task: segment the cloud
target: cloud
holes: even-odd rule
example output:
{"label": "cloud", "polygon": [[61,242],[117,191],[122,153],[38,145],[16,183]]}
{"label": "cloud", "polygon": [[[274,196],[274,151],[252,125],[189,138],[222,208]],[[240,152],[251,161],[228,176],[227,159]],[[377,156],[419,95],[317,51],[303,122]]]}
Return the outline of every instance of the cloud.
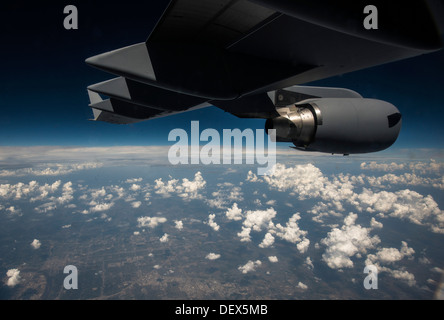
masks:
{"label": "cloud", "polygon": [[415,252],[414,249],[408,247],[408,244],[404,241],[402,241],[400,250],[393,248],[379,248],[375,254],[369,254],[365,262],[366,265],[374,265],[377,269],[378,273],[386,272],[391,276],[397,279],[401,280],[405,282],[410,286],[416,285],[416,281],[414,275],[403,268],[393,268],[395,264],[396,264],[405,258],[412,259]]}
{"label": "cloud", "polygon": [[242,227],[242,231],[238,233],[237,234],[238,237],[240,237],[240,241],[243,242],[247,242],[251,241],[251,235],[250,237],[251,229],[251,228]]}
{"label": "cloud", "polygon": [[215,260],[220,258],[221,256],[220,254],[210,253],[205,257],[205,258],[209,260]]}
{"label": "cloud", "polygon": [[[60,190],[62,183],[60,179],[50,184],[46,183],[42,185],[35,181],[32,181],[28,184],[20,182],[16,184],[4,184],[0,185],[0,199],[16,201],[22,200],[26,200],[30,202],[43,201],[51,200],[51,205],[47,204],[35,209],[39,212],[44,212],[52,210],[56,207],[56,203],[61,204],[65,204],[74,199],[73,195],[74,191],[72,187],[72,182],[66,182]],[[55,193],[61,192],[59,196]]]}
{"label": "cloud", "polygon": [[211,214],[210,213],[208,222],[205,223],[207,224],[212,228],[214,229],[212,230],[218,231],[220,227],[214,220],[215,216],[215,214]]}
{"label": "cloud", "polygon": [[365,162],[361,163],[360,168],[363,170],[375,170],[388,171],[403,170],[406,168],[406,164],[398,164],[393,162],[391,163],[378,163],[375,161],[371,161],[373,162],[367,163]]}
{"label": "cloud", "polygon": [[41,243],[38,239],[34,239],[32,243],[31,242],[31,246],[35,249],[39,249],[41,247]]}
{"label": "cloud", "polygon": [[6,274],[8,278],[6,282],[6,285],[10,287],[14,287],[20,283],[21,279],[20,275],[20,271],[17,269],[9,269]]}
{"label": "cloud", "polygon": [[383,224],[377,221],[376,220],[373,216],[370,223],[370,224],[372,228],[376,229],[380,229],[383,228]]}
{"label": "cloud", "polygon": [[176,193],[180,197],[187,201],[193,199],[202,199],[203,197],[199,192],[204,189],[206,184],[201,174],[201,172],[197,172],[194,177],[194,180],[190,180],[186,178],[182,179],[182,183],[179,183],[179,180],[175,179],[168,180],[165,184],[161,178],[155,180],[155,184],[154,189],[156,190],[155,193],[162,195],[166,197],[169,197],[171,193]]}
{"label": "cloud", "polygon": [[132,184],[130,188],[128,188],[132,191],[137,191],[141,189],[141,186],[136,184]]}
{"label": "cloud", "polygon": [[375,265],[376,264],[384,264],[382,265],[393,264],[401,260],[406,257],[408,258],[412,258],[414,253],[415,253],[414,249],[408,247],[408,245],[405,241],[401,241],[401,249],[399,250],[395,248],[381,248],[374,254],[368,254],[366,263]]}
{"label": "cloud", "polygon": [[10,216],[11,215],[21,216],[22,214],[21,210],[16,208],[15,206],[11,206],[5,209],[5,210],[9,212]]}
{"label": "cloud", "polygon": [[278,258],[275,256],[269,256],[268,258],[270,262],[275,263],[279,262],[278,261]]}
{"label": "cloud", "polygon": [[154,228],[158,226],[159,224],[164,223],[168,220],[167,219],[163,217],[150,217],[144,216],[146,217],[140,217],[137,219],[138,223],[138,227],[147,227]]}
{"label": "cloud", "polygon": [[243,222],[243,226],[259,232],[265,228],[273,228],[274,226],[271,220],[276,216],[277,212],[272,208],[268,208],[270,209],[263,210],[247,211],[245,215],[245,219]]}
{"label": "cloud", "polygon": [[417,284],[416,283],[415,276],[411,273],[407,271],[403,270],[393,270],[387,269],[386,271],[393,277],[396,279],[399,279],[405,281],[409,286],[413,286]]}
{"label": "cloud", "polygon": [[360,168],[363,170],[377,170],[387,172],[391,172],[401,170],[406,170],[415,172],[417,171],[422,174],[431,174],[429,173],[439,174],[444,167],[444,163],[439,163],[432,159],[428,162],[423,162],[397,163],[393,162],[389,163],[378,163],[375,161],[368,163],[365,162],[361,163]]}
{"label": "cloud", "polygon": [[109,187],[108,186],[109,192],[116,194],[114,196],[113,194],[114,200],[117,200],[125,197],[125,189],[122,187],[114,185],[113,185]]}
{"label": "cloud", "polygon": [[168,235],[166,232],[159,240],[161,241],[159,242],[165,243],[169,241],[168,236]]}
{"label": "cloud", "polygon": [[70,182],[65,183],[62,188],[62,196],[56,198],[56,201],[61,204],[63,204],[73,200],[74,199],[73,195],[74,191],[72,187],[72,182],[68,181]]}
{"label": "cloud", "polygon": [[158,194],[162,195],[165,197],[169,197],[171,193],[175,192],[177,183],[179,181],[176,179],[172,179],[164,183],[161,178],[155,180],[155,184],[154,189],[156,189],[155,193]]}
{"label": "cloud", "polygon": [[321,240],[321,243],[326,246],[326,252],[322,255],[322,259],[330,268],[334,269],[351,268],[354,264],[350,257],[366,253],[368,249],[374,248],[380,241],[379,236],[371,236],[370,233],[371,229],[360,226],[355,224],[357,218],[357,214],[350,213],[344,220],[344,225],[340,228],[334,228],[328,233],[327,237]]}
{"label": "cloud", "polygon": [[301,253],[305,253],[309,246],[310,242],[305,236],[307,235],[307,231],[304,231],[299,228],[297,221],[301,219],[300,215],[297,213],[292,216],[286,224],[285,227],[280,224],[276,224],[275,231],[276,236],[291,243],[297,243],[297,248]]}
{"label": "cloud", "polygon": [[206,183],[207,182],[203,180],[203,178],[200,171],[195,174],[194,180],[191,181],[185,178],[182,180],[182,184],[177,186],[177,191],[179,194],[179,196],[188,199],[201,199],[202,197],[199,193],[199,191],[203,189],[205,187]]}
{"label": "cloud", "polygon": [[[74,172],[83,170],[99,168],[104,164],[98,163],[86,162],[88,163],[64,164],[39,164],[37,168],[23,168],[12,170],[0,170],[0,176],[13,176],[15,177],[32,175],[37,176],[55,176],[66,175]],[[49,166],[45,168],[44,166]]]}
{"label": "cloud", "polygon": [[304,290],[308,289],[308,286],[301,282],[300,281],[296,287],[300,289]]}
{"label": "cloud", "polygon": [[109,216],[105,213],[102,213],[100,217],[102,219],[109,222],[110,221],[113,219],[111,217],[107,217]]}
{"label": "cloud", "polygon": [[252,182],[257,182],[259,180],[257,176],[250,170],[247,175],[247,179],[245,180]]}
{"label": "cloud", "polygon": [[110,202],[112,203],[100,203],[92,206],[89,210],[91,212],[100,212],[109,210],[112,206],[113,208],[114,203]]}
{"label": "cloud", "polygon": [[415,186],[431,186],[435,188],[443,190],[444,188],[444,177],[434,178],[426,177],[422,177],[417,175],[413,173],[405,173],[400,175],[396,175],[391,173],[379,177],[367,176],[363,176],[370,185],[374,187],[385,188],[389,187],[392,185]]}
{"label": "cloud", "polygon": [[228,207],[230,203],[237,202],[244,200],[243,195],[241,188],[233,184],[228,182],[222,183],[217,183],[217,191],[213,192],[212,193],[210,198],[206,199],[206,203],[211,207],[220,209],[224,209]]}
{"label": "cloud", "polygon": [[286,166],[282,164],[275,164],[273,174],[263,176],[263,180],[271,187],[281,191],[293,190],[300,200],[313,197],[320,196],[320,192],[324,187],[324,185],[328,180],[322,173],[320,169],[311,164],[303,165],[297,165],[292,168],[286,168]]}
{"label": "cloud", "polygon": [[395,192],[388,192],[384,191],[378,192],[374,192],[368,189],[364,188],[363,192],[355,197],[356,205],[358,210],[373,213],[381,213],[388,216],[407,220],[415,224],[429,226],[430,230],[436,233],[444,233],[444,211],[440,210],[438,205],[430,195],[424,196],[414,191],[408,189]]}
{"label": "cloud", "polygon": [[[68,169],[83,170],[90,168],[94,168],[94,164],[98,168],[102,166],[114,166],[127,165],[129,160],[133,163],[154,165],[152,164],[165,165],[168,161],[168,151],[171,146],[126,146],[104,147],[79,147],[40,146],[36,147],[2,147],[0,151],[0,160],[4,161],[8,161],[22,167],[31,167],[39,169],[48,167],[58,169],[57,165],[53,162],[58,162],[68,166]],[[92,163],[91,159],[96,159]]]}
{"label": "cloud", "polygon": [[310,257],[307,257],[304,263],[309,269],[314,269],[314,266],[312,261]]}
{"label": "cloud", "polygon": [[140,201],[136,201],[131,203],[132,208],[139,208],[141,206],[142,202]]}
{"label": "cloud", "polygon": [[[312,164],[298,165],[291,167],[277,165],[274,175],[257,178],[251,171],[243,185],[251,187],[253,183],[263,184],[262,188],[253,188],[254,195],[270,208],[266,210],[249,210],[245,207],[240,208],[245,192],[249,191],[248,202],[252,201],[250,189],[245,187],[243,191],[240,184],[222,182],[209,186],[215,190],[210,197],[205,193],[207,185],[199,171],[190,179],[156,179],[161,183],[148,186],[141,183],[142,178],[127,179],[125,188],[118,186],[105,186],[95,189],[56,179],[48,183],[40,182],[1,184],[0,189],[1,210],[5,212],[18,213],[27,209],[12,201],[39,202],[34,205],[36,211],[47,212],[68,206],[74,197],[79,200],[77,213],[83,209],[82,204],[94,211],[106,211],[105,206],[117,205],[116,200],[122,198],[126,201],[129,208],[138,208],[145,193],[154,201],[158,198],[154,194],[199,199],[210,207],[222,209],[208,216],[207,224],[216,230],[224,226],[222,222],[238,221],[238,235],[241,241],[256,241],[260,248],[267,248],[282,240],[292,243],[302,253],[306,253],[311,244],[306,231],[301,229],[310,218],[319,223],[329,223],[316,230],[325,230],[326,225],[330,227],[331,232],[323,235],[320,244],[325,245],[322,260],[335,269],[346,268],[351,263],[365,255],[394,277],[413,283],[415,279],[411,273],[399,266],[403,260],[412,258],[411,250],[408,246],[395,248],[378,248],[379,238],[373,235],[372,231],[388,225],[387,218],[402,219],[409,222],[428,227],[433,232],[444,233],[444,214],[432,196],[408,189],[398,190],[410,186],[420,186],[438,188],[444,187],[444,177],[424,177],[421,173],[436,174],[440,166],[433,170],[428,170],[425,165],[416,165],[413,172],[400,173],[395,171],[412,170],[406,163],[404,167],[393,165],[381,176],[342,174],[335,172],[328,175]],[[165,222],[167,218],[157,217],[140,217],[138,221],[140,227],[155,227]],[[286,194],[290,202],[270,200],[278,191]],[[308,215],[294,213],[290,207],[307,209]],[[307,256],[303,267],[313,268],[313,262]],[[176,228],[180,230],[184,227],[182,221],[175,220]],[[263,193],[264,187],[273,191],[265,197]],[[337,226],[339,216],[344,223]],[[288,221],[280,220],[285,214]],[[431,190],[433,195],[438,194],[437,190]],[[360,220],[354,217],[358,211]],[[254,207],[249,209],[264,209],[260,207]],[[300,202],[310,198],[310,202]],[[252,237],[252,232],[259,232]],[[142,218],[152,219],[139,221]],[[355,213],[347,215],[351,210]]]}
{"label": "cloud", "polygon": [[244,274],[248,273],[249,272],[255,271],[257,267],[261,266],[262,262],[259,260],[253,261],[249,260],[245,265],[241,266],[238,267],[238,271],[239,270]]}
{"label": "cloud", "polygon": [[[258,232],[264,230],[262,229],[274,228],[274,224],[273,224],[272,220],[276,215],[276,211],[272,208],[265,210],[247,211],[244,216],[244,219],[242,227],[242,231],[237,234],[241,239],[242,242],[248,242],[252,240],[250,234],[252,230]],[[265,241],[270,241],[271,239],[269,238]]]}
{"label": "cloud", "polygon": [[52,185],[46,184],[37,188],[40,193],[41,194],[37,196],[30,199],[31,202],[34,202],[39,200],[43,200],[48,197],[48,195],[53,193],[56,192],[61,184],[61,180],[58,180],[51,184]]}
{"label": "cloud", "polygon": [[90,191],[90,192],[92,199],[95,199],[99,198],[107,196],[106,195],[106,191],[104,187],[103,187],[99,189],[94,189]]}
{"label": "cloud", "polygon": [[335,177],[331,180],[324,176],[320,169],[311,164],[299,165],[287,168],[285,165],[277,163],[275,166],[273,174],[265,176],[261,179],[250,179],[250,181],[263,182],[267,183],[271,189],[276,189],[282,192],[287,192],[300,200],[304,200],[314,198],[320,198],[328,202],[339,211],[344,211],[341,202],[350,198],[354,193],[354,188],[353,181],[342,176]]}
{"label": "cloud", "polygon": [[234,203],[233,206],[226,211],[226,216],[229,220],[233,220],[237,221],[242,219],[242,209],[238,208],[238,207],[237,203]]}
{"label": "cloud", "polygon": [[182,230],[183,228],[183,222],[181,221],[176,220],[174,221],[175,223],[175,228],[179,230]]}
{"label": "cloud", "polygon": [[[429,180],[409,174],[401,176],[388,175],[377,178],[367,177],[362,175],[358,176],[339,174],[330,178],[325,177],[320,170],[311,164],[303,165],[297,165],[291,169],[282,164],[277,164],[273,174],[259,179],[252,179],[251,175],[247,176],[247,180],[268,184],[270,188],[297,196],[299,200],[318,198],[322,200],[309,211],[313,216],[313,220],[320,223],[324,223],[326,217],[337,216],[345,210],[344,205],[354,206],[360,212],[365,211],[371,213],[378,214],[382,217],[388,216],[408,220],[413,223],[428,226],[432,232],[444,234],[444,211],[440,210],[437,203],[430,195],[424,196],[415,191],[407,189],[394,192],[382,191],[375,191],[363,186],[362,192],[356,192],[356,185],[386,185],[389,181],[413,185],[444,186],[443,176],[436,180]],[[425,170],[423,165],[415,164],[414,168]]]}
{"label": "cloud", "polygon": [[265,236],[263,240],[259,245],[259,247],[264,248],[266,248],[272,246],[275,240],[275,239],[271,233],[269,231]]}
{"label": "cloud", "polygon": [[300,253],[305,253],[308,249],[310,243],[309,239],[308,239],[304,237],[301,242],[297,244],[297,249],[298,249]]}
{"label": "cloud", "polygon": [[243,213],[241,207],[240,209],[235,202],[232,208],[228,209],[225,214],[228,219],[238,221],[243,219],[242,226],[242,231],[237,233],[237,235],[240,239],[241,242],[251,242],[251,231],[257,232],[266,231],[263,241],[259,245],[260,248],[266,248],[273,245],[276,237],[289,242],[296,244],[297,248],[301,253],[305,253],[309,246],[310,242],[308,238],[306,238],[307,233],[308,232],[300,229],[297,222],[300,218],[299,213],[294,214],[283,227],[281,224],[275,225],[273,221],[277,214],[276,210],[273,208],[269,208],[265,210],[250,210]]}

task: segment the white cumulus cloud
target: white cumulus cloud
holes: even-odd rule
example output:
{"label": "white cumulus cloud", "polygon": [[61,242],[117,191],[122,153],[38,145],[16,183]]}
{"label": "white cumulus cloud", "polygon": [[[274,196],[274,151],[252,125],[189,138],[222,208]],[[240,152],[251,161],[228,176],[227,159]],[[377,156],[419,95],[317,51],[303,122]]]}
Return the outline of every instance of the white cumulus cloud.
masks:
{"label": "white cumulus cloud", "polygon": [[276,236],[291,243],[297,243],[297,247],[300,252],[303,253],[308,249],[310,242],[306,237],[308,232],[300,229],[298,225],[297,221],[301,219],[300,215],[297,213],[292,216],[286,224],[285,226],[280,225],[282,224],[277,224],[275,230]]}
{"label": "white cumulus cloud", "polygon": [[112,203],[99,203],[94,205],[90,208],[90,212],[100,212],[109,210],[112,206],[113,208],[114,203],[110,202]]}
{"label": "white cumulus cloud", "polygon": [[173,221],[175,222],[175,227],[176,229],[181,230],[183,229],[183,222],[178,220]]}
{"label": "white cumulus cloud", "polygon": [[167,233],[165,233],[159,240],[161,241],[159,242],[165,243],[169,241],[169,240],[168,236],[169,237]]}
{"label": "white cumulus cloud", "polygon": [[20,283],[21,279],[20,275],[20,271],[17,269],[9,269],[6,274],[8,278],[6,282],[6,285],[10,287],[14,287]]}
{"label": "white cumulus cloud", "polygon": [[238,267],[238,271],[239,270],[244,274],[248,273],[249,272],[255,271],[257,267],[261,266],[262,262],[259,260],[254,261],[250,260],[244,265]]}
{"label": "white cumulus cloud", "polygon": [[237,221],[242,219],[242,209],[238,208],[238,207],[237,203],[234,203],[233,206],[226,211],[226,216],[229,220],[233,220]]}
{"label": "white cumulus cloud", "polygon": [[201,172],[197,172],[194,177],[194,180],[190,180],[186,178],[182,179],[182,183],[179,183],[179,180],[175,179],[168,180],[167,182],[163,182],[162,178],[156,179],[154,189],[156,190],[155,193],[162,195],[166,197],[169,197],[171,193],[176,193],[180,197],[187,201],[193,199],[201,199],[204,197],[199,193],[205,188],[206,182],[202,176]]}
{"label": "white cumulus cloud", "polygon": [[164,223],[168,220],[167,219],[163,217],[150,217],[146,216],[144,217],[140,217],[137,219],[138,223],[138,227],[147,227],[154,228],[158,226],[159,224]]}
{"label": "white cumulus cloud", "polygon": [[328,233],[327,237],[321,240],[321,243],[326,246],[326,250],[322,257],[323,261],[327,263],[330,268],[335,269],[350,268],[354,265],[351,259],[353,256],[366,253],[368,249],[374,248],[380,241],[379,236],[371,236],[370,233],[371,229],[360,226],[355,224],[357,218],[357,214],[350,213],[344,220],[344,225],[340,228],[334,228]]}
{"label": "white cumulus cloud", "polygon": [[141,206],[142,202],[140,201],[134,201],[136,202],[132,202],[131,205],[133,208],[139,208]]}
{"label": "white cumulus cloud", "polygon": [[297,288],[304,290],[308,289],[308,286],[301,282],[299,282],[297,286]]}
{"label": "white cumulus cloud", "polygon": [[400,250],[396,248],[380,248],[375,254],[371,254],[367,256],[367,264],[383,264],[381,265],[393,264],[401,260],[406,257],[411,258],[415,252],[413,248],[409,248],[407,243],[404,241],[402,241]]}
{"label": "white cumulus cloud", "polygon": [[243,222],[243,227],[250,228],[255,231],[260,231],[265,228],[269,228],[274,226],[271,220],[276,216],[277,212],[272,208],[268,208],[270,209],[264,210],[247,211],[245,215],[245,219]]}
{"label": "white cumulus cloud", "polygon": [[34,239],[32,243],[31,242],[31,246],[35,249],[39,249],[41,247],[41,243],[38,239]]}
{"label": "white cumulus cloud", "polygon": [[209,260],[215,260],[220,258],[222,256],[219,254],[213,253],[209,253],[205,258]]}
{"label": "white cumulus cloud", "polygon": [[214,229],[212,230],[218,231],[220,227],[214,220],[215,216],[215,214],[211,214],[210,213],[208,222],[205,223],[207,224],[212,228]]}
{"label": "white cumulus cloud", "polygon": [[264,248],[266,248],[272,246],[275,240],[275,239],[272,234],[268,232],[265,236],[263,240],[259,245],[259,247]]}
{"label": "white cumulus cloud", "polygon": [[242,201],[243,199],[243,193],[240,187],[228,182],[222,183],[217,183],[217,191],[212,192],[211,197],[206,198],[206,202],[210,207],[214,207],[220,209],[224,209],[228,207],[230,203]]}
{"label": "white cumulus cloud", "polygon": [[[425,177],[420,177],[415,174],[408,173],[398,176],[391,174],[376,178],[363,175],[356,176],[348,174],[338,174],[330,178],[324,175],[320,169],[311,164],[294,166],[288,168],[282,164],[277,164],[273,174],[256,179],[251,178],[251,173],[246,179],[259,183],[267,183],[271,189],[275,189],[295,196],[300,200],[317,198],[321,200],[309,212],[313,215],[312,220],[323,224],[326,218],[340,216],[345,209],[345,205],[352,205],[359,213],[363,211],[383,217],[393,217],[407,220],[415,224],[428,226],[432,232],[444,234],[444,213],[431,195],[424,196],[415,191],[407,189],[394,192],[384,191],[378,191],[383,187],[389,186],[391,182],[402,185],[423,185],[431,187],[444,187],[444,180],[442,176],[432,179]],[[406,166],[422,172],[427,167],[420,163],[416,163]],[[373,221],[374,227],[381,227],[380,222]],[[432,161],[430,165],[441,168],[436,162]],[[357,187],[362,188],[361,192],[357,191]],[[367,167],[367,163],[360,166]],[[390,164],[391,168],[396,165]]]}

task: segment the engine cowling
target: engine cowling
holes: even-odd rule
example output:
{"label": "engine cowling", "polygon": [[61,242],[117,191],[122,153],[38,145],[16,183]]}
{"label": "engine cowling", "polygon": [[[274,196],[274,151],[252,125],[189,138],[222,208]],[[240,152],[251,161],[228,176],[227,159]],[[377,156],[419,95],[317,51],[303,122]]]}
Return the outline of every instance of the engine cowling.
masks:
{"label": "engine cowling", "polygon": [[402,123],[402,118],[398,109],[390,103],[381,100],[358,98],[321,98],[306,100],[277,110],[281,116],[266,121],[266,131],[276,129],[276,142],[292,142],[299,149],[309,151],[344,154],[365,153],[381,151],[391,146],[398,138]]}

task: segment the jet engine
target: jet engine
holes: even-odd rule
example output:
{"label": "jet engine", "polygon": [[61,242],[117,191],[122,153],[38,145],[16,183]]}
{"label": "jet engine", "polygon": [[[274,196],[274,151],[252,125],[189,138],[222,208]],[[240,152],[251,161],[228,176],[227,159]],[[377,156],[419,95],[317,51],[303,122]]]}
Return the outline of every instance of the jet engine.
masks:
{"label": "jet engine", "polygon": [[306,100],[284,107],[276,108],[280,116],[266,121],[266,131],[276,129],[276,142],[292,142],[297,149],[308,151],[316,151],[337,154],[349,154],[374,152],[383,150],[391,146],[396,140],[400,132],[402,121],[400,111],[390,103],[381,100],[358,98],[320,98]]}

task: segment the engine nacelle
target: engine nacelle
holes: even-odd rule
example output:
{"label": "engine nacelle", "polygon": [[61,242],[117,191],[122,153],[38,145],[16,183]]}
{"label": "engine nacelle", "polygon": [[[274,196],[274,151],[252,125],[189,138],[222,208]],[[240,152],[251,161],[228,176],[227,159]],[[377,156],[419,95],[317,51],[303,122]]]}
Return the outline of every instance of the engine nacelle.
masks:
{"label": "engine nacelle", "polygon": [[266,131],[276,129],[276,142],[293,142],[296,147],[301,150],[343,154],[365,153],[381,151],[391,146],[397,140],[402,124],[401,115],[398,109],[390,103],[381,100],[358,98],[320,98],[306,100],[277,110],[281,116],[273,119],[268,119],[266,123]]}

